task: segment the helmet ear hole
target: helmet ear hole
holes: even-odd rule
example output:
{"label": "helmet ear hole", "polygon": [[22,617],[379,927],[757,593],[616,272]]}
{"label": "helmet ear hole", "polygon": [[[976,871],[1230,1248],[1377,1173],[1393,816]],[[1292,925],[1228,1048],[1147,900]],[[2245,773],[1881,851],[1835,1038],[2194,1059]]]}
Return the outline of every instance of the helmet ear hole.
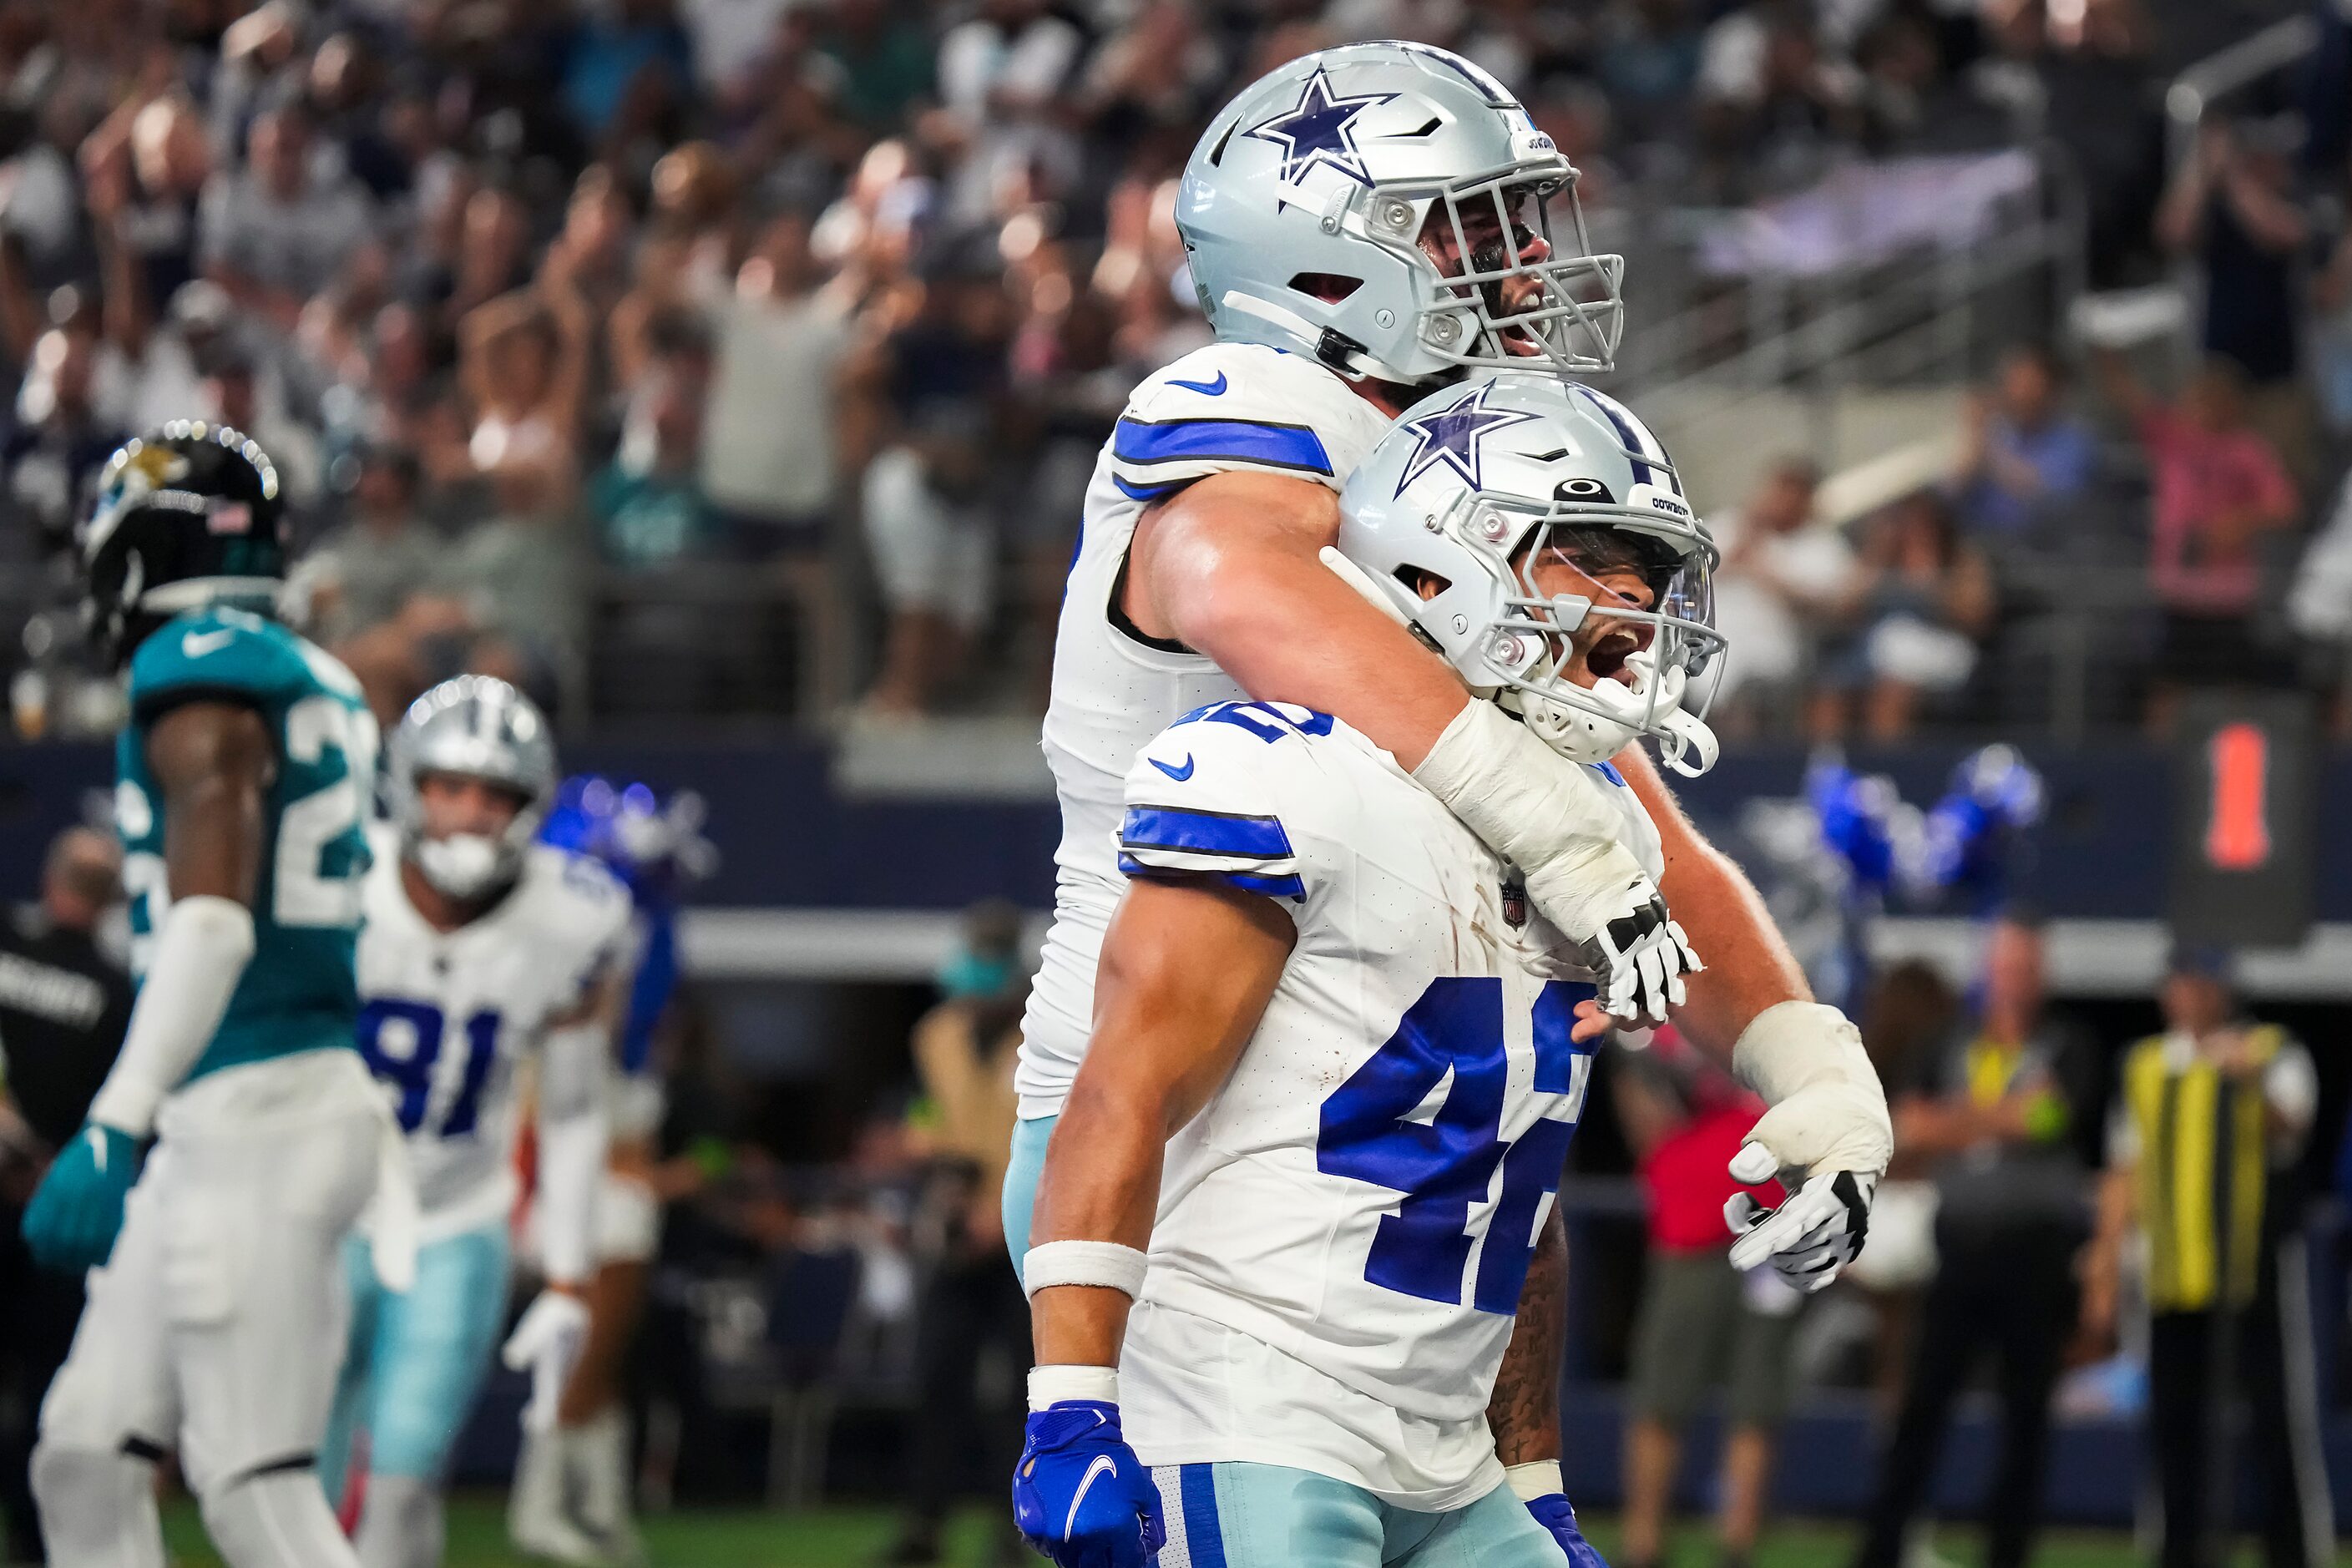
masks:
{"label": "helmet ear hole", "polygon": [[1295,275],[1288,280],[1287,288],[1327,303],[1338,303],[1345,300],[1362,286],[1363,279],[1333,273],[1302,272]]}
{"label": "helmet ear hole", "polygon": [[1405,587],[1425,602],[1444,595],[1453,587],[1452,581],[1440,574],[1425,569],[1407,566],[1400,569],[1395,575]]}

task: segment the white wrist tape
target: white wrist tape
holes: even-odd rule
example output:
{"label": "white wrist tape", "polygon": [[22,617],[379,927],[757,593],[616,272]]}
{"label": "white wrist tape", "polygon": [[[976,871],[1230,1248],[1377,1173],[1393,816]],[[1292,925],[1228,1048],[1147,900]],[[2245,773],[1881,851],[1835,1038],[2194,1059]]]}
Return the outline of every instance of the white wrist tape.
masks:
{"label": "white wrist tape", "polygon": [[1146,1273],[1147,1255],[1137,1249],[1112,1242],[1072,1239],[1051,1242],[1030,1248],[1024,1258],[1022,1273],[1024,1293],[1033,1299],[1038,1290],[1055,1286],[1092,1286],[1117,1289],[1133,1299],[1139,1295]]}
{"label": "white wrist tape", "polygon": [[1735,1074],[1769,1104],[1776,1104],[1802,1088],[1820,1081],[1865,1083],[1875,1089],[1878,1081],[1856,1026],[1833,1006],[1791,1000],[1774,1005],[1751,1020],[1735,1045],[1732,1064]]}
{"label": "white wrist tape", "polygon": [[1892,1154],[1892,1126],[1885,1092],[1854,1026],[1834,1007],[1790,1000],[1760,1013],[1743,1032],[1732,1053],[1734,1072],[1768,1101],[1769,1109],[1745,1140],[1768,1151],[1784,1172],[1793,1168],[1815,1173],[1842,1171],[1874,1175],[1885,1173]]}
{"label": "white wrist tape", "polygon": [[535,1203],[541,1265],[549,1280],[577,1284],[594,1270],[597,1204],[610,1145],[604,1093],[611,1037],[600,1021],[566,1025],[548,1030],[539,1055],[538,1104],[540,1147]]}
{"label": "white wrist tape", "polygon": [[1532,1501],[1544,1497],[1565,1493],[1559,1464],[1556,1461],[1538,1461],[1509,1466],[1506,1470],[1507,1483],[1515,1497],[1523,1502]]}
{"label": "white wrist tape", "polygon": [[596,1265],[647,1262],[657,1253],[662,1229],[661,1200],[644,1178],[607,1168],[601,1176],[593,1207],[593,1259]]}
{"label": "white wrist tape", "polygon": [[1520,868],[1536,906],[1573,941],[1589,940],[1605,925],[1609,903],[1646,873],[1620,842],[1624,820],[1586,769],[1567,762],[1490,701],[1473,699],[1448,726],[1412,774],[1489,847]]}
{"label": "white wrist tape", "polygon": [[608,1144],[604,1119],[599,1110],[557,1118],[541,1117],[539,1129],[538,1187],[536,1197],[541,1262],[545,1276],[551,1282],[577,1285],[593,1271],[598,1198],[603,1188]]}
{"label": "white wrist tape", "polygon": [[251,911],[229,898],[194,894],[172,903],[155,937],[152,958],[141,984],[121,1050],[89,1109],[89,1119],[144,1138],[164,1097],[177,1088],[211,1042],[256,944]]}
{"label": "white wrist tape", "polygon": [[1036,1413],[1064,1401],[1087,1401],[1112,1404],[1118,1403],[1117,1370],[1113,1367],[1082,1364],[1034,1366],[1027,1375],[1028,1409]]}

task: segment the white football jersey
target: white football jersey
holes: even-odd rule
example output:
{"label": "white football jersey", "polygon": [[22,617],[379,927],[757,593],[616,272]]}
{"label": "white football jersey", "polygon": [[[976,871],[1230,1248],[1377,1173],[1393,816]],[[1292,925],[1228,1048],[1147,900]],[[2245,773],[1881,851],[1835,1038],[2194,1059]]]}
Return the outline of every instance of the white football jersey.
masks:
{"label": "white football jersey", "polygon": [[1064,830],[1057,849],[1056,911],[1027,1006],[1017,1079],[1023,1118],[1057,1114],[1089,1037],[1095,971],[1105,927],[1122,890],[1115,846],[1125,776],[1141,747],[1178,717],[1207,703],[1247,696],[1211,659],[1175,645],[1146,639],[1128,624],[1119,604],[1135,523],[1146,507],[1211,474],[1239,470],[1289,475],[1339,489],[1388,427],[1389,419],[1339,375],[1309,359],[1257,345],[1216,343],[1194,352],[1147,378],[1134,392],[1093,474],[1057,631],[1043,745],[1057,785]]}
{"label": "white football jersey", "polygon": [[[1169,1143],[1145,1285],[1129,1323],[1119,1374],[1126,1433],[1147,1465],[1247,1460],[1308,1468],[1418,1510],[1465,1506],[1502,1479],[1483,1415],[1590,1079],[1591,1053],[1570,1038],[1575,1004],[1593,993],[1561,937],[1532,910],[1509,868],[1390,757],[1345,724],[1293,706],[1234,701],[1195,713],[1153,740],[1128,774],[1118,853],[1127,874],[1206,873],[1279,901],[1296,921],[1297,941],[1258,1028],[1213,1100]],[[1622,813],[1625,846],[1656,874],[1658,842],[1642,805],[1612,769],[1579,771]]]}
{"label": "white football jersey", "polygon": [[601,864],[552,847],[533,847],[515,889],[480,918],[451,932],[437,931],[415,910],[402,883],[397,834],[378,825],[357,958],[360,1046],[405,1134],[428,1241],[496,1222],[511,1211],[518,1194],[512,1155],[519,1121],[514,1102],[515,1069],[541,1039],[549,1023],[574,1011],[629,939],[631,907],[626,890]]}

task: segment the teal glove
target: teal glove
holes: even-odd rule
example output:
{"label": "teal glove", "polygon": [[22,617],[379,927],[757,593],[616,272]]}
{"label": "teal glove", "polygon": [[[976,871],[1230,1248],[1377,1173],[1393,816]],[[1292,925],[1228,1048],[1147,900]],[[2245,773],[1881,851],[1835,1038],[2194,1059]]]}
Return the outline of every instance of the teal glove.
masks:
{"label": "teal glove", "polygon": [[136,1177],[140,1163],[137,1141],[121,1129],[89,1121],[58,1153],[25,1211],[21,1232],[37,1262],[57,1270],[78,1273],[105,1265],[123,1223],[125,1198]]}

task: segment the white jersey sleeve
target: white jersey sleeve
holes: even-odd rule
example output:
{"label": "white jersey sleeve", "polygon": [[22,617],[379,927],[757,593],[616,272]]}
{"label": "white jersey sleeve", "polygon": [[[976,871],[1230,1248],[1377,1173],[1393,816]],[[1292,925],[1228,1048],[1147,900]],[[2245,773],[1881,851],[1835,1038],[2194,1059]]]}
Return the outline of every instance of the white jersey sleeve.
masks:
{"label": "white jersey sleeve", "polygon": [[1254,345],[1214,344],[1188,354],[1139,384],[1118,422],[1110,449],[1110,473],[1119,491],[1132,500],[1163,499],[1194,480],[1224,471],[1258,471],[1305,479],[1339,489],[1388,426],[1385,417],[1328,369],[1300,356]]}
{"label": "white jersey sleeve", "polygon": [[1335,800],[1307,817],[1284,809],[1286,797],[1297,795],[1293,775],[1312,763],[1300,747],[1280,745],[1293,733],[1323,734],[1332,727],[1329,718],[1293,706],[1238,701],[1210,705],[1180,721],[1142,750],[1126,780],[1126,807],[1119,829],[1119,868],[1129,878],[1176,875],[1212,876],[1239,889],[1279,900],[1303,925],[1311,893],[1328,888],[1333,868],[1324,847]]}
{"label": "white jersey sleeve", "polygon": [[[540,884],[539,922],[545,929],[548,957],[559,964],[557,994],[568,996],[572,1007],[585,1000],[588,989],[602,980],[623,957],[630,942],[633,906],[627,890],[604,864],[591,858],[542,846],[532,848],[533,871]],[[558,1006],[557,1016],[569,1008]]]}

